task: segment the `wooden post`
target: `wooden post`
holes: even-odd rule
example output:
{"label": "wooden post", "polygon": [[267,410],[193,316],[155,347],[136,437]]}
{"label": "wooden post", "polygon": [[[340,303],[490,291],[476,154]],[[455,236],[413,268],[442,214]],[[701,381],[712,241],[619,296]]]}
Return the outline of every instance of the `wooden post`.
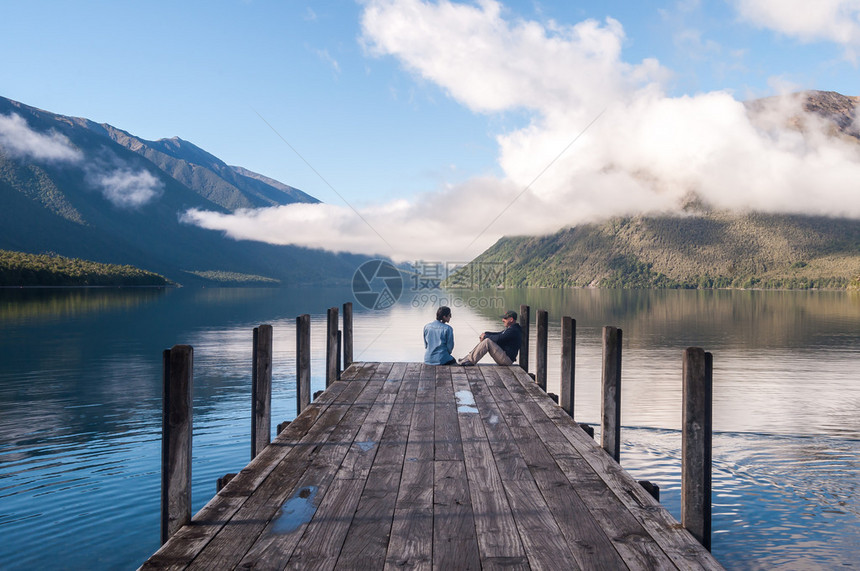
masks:
{"label": "wooden post", "polygon": [[353,306],[351,302],[347,302],[343,304],[343,368],[344,370],[352,364],[354,352],[353,335]]}
{"label": "wooden post", "polygon": [[296,393],[297,397],[297,416],[310,404],[311,382],[310,359],[311,338],[310,331],[310,315],[304,314],[296,317],[296,324],[297,328],[296,337],[296,363],[297,371],[296,375],[297,383],[297,389]]}
{"label": "wooden post", "polygon": [[602,437],[602,448],[614,458],[616,462],[620,462],[620,428],[621,406],[621,373],[622,351],[622,330],[607,325],[603,330],[602,400],[603,405],[601,417]]}
{"label": "wooden post", "polygon": [[161,541],[163,545],[179,528],[191,521],[191,471],[192,425],[193,353],[193,347],[186,345],[176,345],[163,352],[163,420],[162,453],[161,518]]}
{"label": "wooden post", "polygon": [[712,354],[704,351],[700,348],[691,347],[684,350],[683,363],[683,386],[682,451],[682,496],[681,517],[683,526],[709,551],[711,547],[711,537],[712,447],[712,407],[713,361]]}
{"label": "wooden post", "polygon": [[327,318],[326,364],[326,388],[336,381],[338,376],[337,348],[338,318],[338,307],[333,307],[328,309]]}
{"label": "wooden post", "polygon": [[252,461],[271,441],[271,404],[272,382],[273,330],[271,325],[265,324],[253,329],[252,402],[251,452]]}
{"label": "wooden post", "polygon": [[544,310],[538,310],[536,321],[537,330],[536,349],[536,381],[539,387],[546,393],[547,388],[547,355],[548,333],[548,312]]}
{"label": "wooden post", "polygon": [[341,373],[343,369],[342,364],[343,340],[343,334],[342,330],[337,330],[337,353],[336,357],[337,367],[337,372],[336,376],[337,380],[341,380]]}
{"label": "wooden post", "polygon": [[561,375],[560,394],[561,405],[563,409],[572,419],[574,416],[575,358],[576,323],[573,318],[566,316],[562,318],[561,325],[562,344],[561,347]]}
{"label": "wooden post", "polygon": [[530,312],[530,307],[527,305],[520,305],[519,323],[522,329],[522,335],[523,335],[519,358],[520,365],[527,373],[529,366],[529,334]]}

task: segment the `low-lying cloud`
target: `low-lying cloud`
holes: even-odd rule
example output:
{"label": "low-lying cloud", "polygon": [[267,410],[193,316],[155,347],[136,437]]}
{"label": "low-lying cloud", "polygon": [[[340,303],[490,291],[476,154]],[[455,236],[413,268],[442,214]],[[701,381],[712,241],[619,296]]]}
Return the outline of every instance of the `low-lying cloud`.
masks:
{"label": "low-lying cloud", "polygon": [[0,147],[11,156],[29,159],[75,163],[83,160],[83,153],[71,144],[68,138],[61,134],[53,131],[46,134],[37,132],[31,129],[24,118],[17,114],[12,113],[8,115],[0,115]]}
{"label": "low-lying cloud", "polygon": [[[834,136],[822,119],[803,113],[800,98],[784,97],[753,114],[727,90],[682,97],[667,96],[664,86],[672,72],[653,59],[627,63],[622,57],[624,28],[618,20],[587,20],[574,25],[546,24],[509,17],[500,4],[492,0],[469,4],[412,0],[368,0],[362,16],[362,43],[371,56],[397,58],[408,71],[441,87],[451,97],[476,113],[527,112],[532,119],[525,127],[497,135],[502,179],[478,179],[406,200],[361,209],[359,218],[350,208],[333,205],[295,205],[226,215],[200,211],[187,212],[187,220],[238,238],[393,256],[397,259],[469,259],[503,235],[552,232],[569,225],[620,215],[675,211],[693,198],[714,208],[809,213],[860,217],[860,195],[855,188],[860,176],[860,146],[855,139]],[[777,3],[737,0],[738,10],[752,20],[774,14]],[[820,33],[853,41],[850,33],[836,34],[823,22]],[[797,20],[820,7],[798,3]],[[831,2],[835,8],[857,11],[856,2]],[[801,117],[802,129],[788,128],[791,119]],[[771,25],[790,29],[771,18]],[[756,17],[750,6],[762,8]]]}
{"label": "low-lying cloud", "polygon": [[88,174],[88,179],[102,194],[106,199],[119,208],[138,208],[161,196],[163,189],[163,183],[157,178],[147,171],[142,169],[135,171],[128,168],[118,168],[113,170],[103,171],[94,171]]}
{"label": "low-lying cloud", "polygon": [[142,168],[134,169],[112,154],[106,159],[102,157],[88,157],[64,135],[55,131],[41,133],[31,128],[25,119],[19,115],[14,113],[9,115],[0,115],[0,148],[10,156],[15,158],[56,163],[64,163],[84,170],[84,177],[88,184],[100,192],[106,199],[119,208],[138,208],[161,196],[163,192],[163,183],[148,171]]}

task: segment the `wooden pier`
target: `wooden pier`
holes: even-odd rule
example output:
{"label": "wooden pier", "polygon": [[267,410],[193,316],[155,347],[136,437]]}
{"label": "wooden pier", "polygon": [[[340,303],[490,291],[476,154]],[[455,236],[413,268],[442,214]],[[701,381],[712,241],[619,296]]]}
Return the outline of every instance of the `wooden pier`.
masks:
{"label": "wooden pier", "polygon": [[722,569],[714,557],[565,412],[520,366],[481,365],[470,367],[430,366],[414,363],[352,363],[239,473],[188,523],[179,528],[141,568],[145,569],[317,568],[322,569],[473,569],[510,567],[520,569]]}

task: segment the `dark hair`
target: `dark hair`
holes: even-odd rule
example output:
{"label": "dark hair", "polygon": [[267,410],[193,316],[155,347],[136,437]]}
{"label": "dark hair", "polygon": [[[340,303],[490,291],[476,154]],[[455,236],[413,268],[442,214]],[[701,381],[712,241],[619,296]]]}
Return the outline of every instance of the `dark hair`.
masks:
{"label": "dark hair", "polygon": [[443,317],[451,317],[451,309],[446,306],[441,306],[436,313],[436,320],[441,321]]}

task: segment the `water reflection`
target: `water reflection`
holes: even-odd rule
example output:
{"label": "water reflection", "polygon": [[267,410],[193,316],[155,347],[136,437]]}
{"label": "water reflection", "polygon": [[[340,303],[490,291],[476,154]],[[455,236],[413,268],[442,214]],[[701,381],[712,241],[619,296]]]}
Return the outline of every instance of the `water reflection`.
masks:
{"label": "water reflection", "polygon": [[[701,346],[714,354],[715,489],[714,550],[729,569],[834,567],[860,558],[857,493],[860,446],[860,392],[856,371],[860,348],[860,294],[840,292],[534,290],[435,292],[435,305],[410,291],[390,311],[368,311],[355,303],[355,354],[357,360],[419,361],[423,358],[422,329],[443,299],[452,307],[456,357],[466,354],[482,331],[501,329],[500,313],[524,303],[549,312],[549,391],[558,392],[560,319],[565,314],[577,319],[576,420],[595,423],[599,420],[601,326],[614,325],[625,330],[622,378],[623,464],[639,478],[657,481],[670,512],[680,493],[680,352],[689,345]],[[0,534],[0,560],[4,568],[134,568],[158,547],[162,350],[178,343],[195,346],[193,510],[212,498],[216,478],[241,469],[249,459],[250,377],[252,328],[266,322],[274,327],[273,424],[295,416],[295,316],[312,314],[312,391],[324,386],[325,309],[353,299],[347,289],[179,289],[159,290],[0,290]],[[47,537],[63,552],[62,562],[42,548]],[[113,534],[111,521],[123,521],[129,533]]]}

